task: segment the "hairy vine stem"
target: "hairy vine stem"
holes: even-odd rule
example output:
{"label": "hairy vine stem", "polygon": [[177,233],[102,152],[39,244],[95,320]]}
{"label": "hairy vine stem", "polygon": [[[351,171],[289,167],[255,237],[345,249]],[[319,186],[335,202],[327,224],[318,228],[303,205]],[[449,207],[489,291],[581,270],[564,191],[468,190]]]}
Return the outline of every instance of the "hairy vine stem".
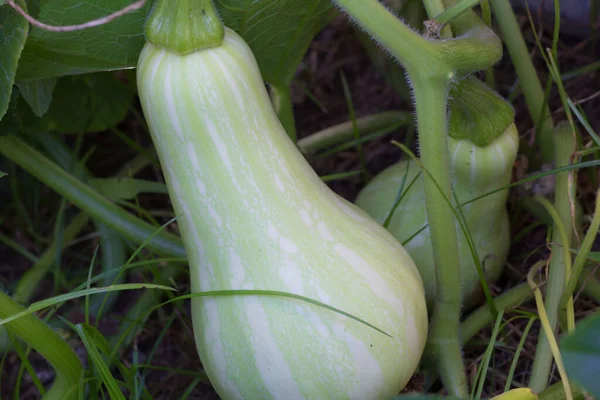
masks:
{"label": "hairy vine stem", "polygon": [[[434,255],[437,287],[437,294],[431,324],[428,347],[435,360],[444,385],[450,394],[460,397],[468,397],[467,380],[461,353],[460,322],[462,292],[456,223],[452,211],[443,198],[453,199],[447,142],[448,130],[447,121],[448,91],[453,81],[473,72],[489,68],[501,57],[502,51],[500,40],[490,29],[467,12],[458,25],[457,38],[440,40],[425,38],[405,25],[377,0],[335,0],[342,10],[352,18],[376,41],[388,50],[402,65],[406,71],[413,89],[416,110],[421,159],[424,166],[432,175],[424,177],[425,197]],[[429,12],[439,13],[443,8],[443,3],[437,0],[427,2]]]}
{"label": "hairy vine stem", "polygon": [[87,29],[98,26],[104,25],[120,17],[129,13],[140,9],[144,7],[147,0],[139,0],[113,13],[103,17],[80,24],[60,26],[46,24],[34,18],[29,14],[13,0],[5,0],[7,4],[27,20],[33,26],[52,32],[70,32]]}

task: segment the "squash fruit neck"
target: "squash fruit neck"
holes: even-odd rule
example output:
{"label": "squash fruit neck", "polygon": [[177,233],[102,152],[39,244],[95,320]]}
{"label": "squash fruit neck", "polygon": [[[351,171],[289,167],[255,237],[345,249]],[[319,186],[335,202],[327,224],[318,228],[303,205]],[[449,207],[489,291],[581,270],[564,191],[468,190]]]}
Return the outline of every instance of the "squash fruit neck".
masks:
{"label": "squash fruit neck", "polygon": [[455,139],[464,139],[468,140],[478,147],[486,147],[501,137],[506,130],[514,122],[514,111],[511,105],[497,93],[480,80],[472,76],[467,76],[458,81],[451,89],[449,93],[449,136]]}
{"label": "squash fruit neck", "polygon": [[201,50],[220,46],[224,40],[225,32],[224,25],[218,16],[212,0],[157,0],[151,12],[145,28],[146,40],[156,46],[170,51],[180,55],[184,55]]}

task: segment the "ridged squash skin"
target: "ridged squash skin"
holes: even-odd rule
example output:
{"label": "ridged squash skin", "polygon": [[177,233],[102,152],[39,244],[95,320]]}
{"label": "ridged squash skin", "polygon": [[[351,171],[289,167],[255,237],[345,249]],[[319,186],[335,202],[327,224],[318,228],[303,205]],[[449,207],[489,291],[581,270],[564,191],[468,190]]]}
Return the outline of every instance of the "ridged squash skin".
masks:
{"label": "ridged squash skin", "polygon": [[390,334],[391,338],[361,323],[327,309],[300,300],[278,296],[242,295],[192,298],[193,323],[198,354],[214,388],[223,399],[389,399],[403,388],[417,367],[425,345],[428,323],[423,283],[414,263],[394,237],[363,211],[330,190],[316,174],[287,135],[273,110],[253,53],[241,37],[228,28],[222,45],[181,56],[146,43],[140,56],[137,70],[140,101],[161,163],[188,257],[192,292],[241,289],[274,290],[297,294],[325,303],[363,319]]}
{"label": "ridged squash skin", "polygon": [[[510,183],[512,167],[518,151],[518,133],[514,122],[495,140],[486,147],[480,147],[465,139],[448,138],[448,147],[450,152],[454,191],[460,203],[488,193]],[[463,206],[462,211],[489,284],[494,283],[500,277],[509,251],[510,235],[509,218],[506,207],[508,190],[503,190]],[[430,232],[428,227],[412,238],[427,222],[422,172],[399,204],[387,228],[404,246],[417,266],[424,282],[428,307],[431,312],[436,293],[436,278]],[[413,160],[405,160],[392,165],[378,174],[362,189],[355,200],[356,204],[383,225],[396,200],[408,165],[409,169],[404,186],[405,190],[421,169]],[[457,230],[463,287],[464,308],[470,309],[484,299],[476,266],[463,231],[457,223]]]}

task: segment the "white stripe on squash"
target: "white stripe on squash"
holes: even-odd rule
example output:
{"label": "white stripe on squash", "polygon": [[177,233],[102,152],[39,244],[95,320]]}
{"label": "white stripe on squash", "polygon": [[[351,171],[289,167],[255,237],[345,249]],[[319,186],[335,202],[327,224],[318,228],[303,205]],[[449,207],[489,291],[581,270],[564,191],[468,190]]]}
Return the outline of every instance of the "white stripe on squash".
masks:
{"label": "white stripe on squash", "polygon": [[310,297],[362,318],[389,333],[391,338],[337,313],[299,300],[273,296],[239,296],[192,299],[192,307],[197,349],[212,384],[223,399],[377,399],[395,396],[406,384],[419,363],[427,336],[427,316],[422,279],[407,252],[384,228],[358,208],[335,194],[322,182],[285,133],[273,109],[252,52],[238,35],[227,28],[223,45],[180,57],[147,43],[142,52],[138,67],[138,85],[141,102],[165,175],[189,260],[192,291],[239,289],[279,290]]}

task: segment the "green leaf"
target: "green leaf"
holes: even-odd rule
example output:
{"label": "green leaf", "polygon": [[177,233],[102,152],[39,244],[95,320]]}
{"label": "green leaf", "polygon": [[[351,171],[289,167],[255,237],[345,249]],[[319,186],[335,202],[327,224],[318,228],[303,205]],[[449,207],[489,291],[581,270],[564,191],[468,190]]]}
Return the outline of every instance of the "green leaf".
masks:
{"label": "green leaf", "polygon": [[[100,71],[130,68],[135,66],[144,41],[143,26],[146,16],[153,2],[149,0],[144,8],[123,16],[104,25],[72,32],[51,32],[35,27],[31,31],[24,49],[16,80],[20,81],[31,80]],[[92,2],[84,2],[80,0],[55,0],[41,2],[37,19],[49,25],[59,26],[79,24],[108,15],[131,4],[131,0],[100,0]]]}
{"label": "green leaf", "polygon": [[249,2],[245,0],[216,0],[215,4],[219,10],[219,14],[227,26],[241,35],[251,48],[256,57],[264,79],[269,82],[289,84],[313,37],[319,31],[333,18],[335,10],[330,0],[266,0]]}
{"label": "green leaf", "polygon": [[57,81],[49,108],[42,119],[32,114],[30,107],[19,104],[19,111],[24,130],[31,133],[47,130],[69,133],[99,132],[115,126],[124,119],[133,101],[135,91],[132,86],[120,81],[113,72],[101,72],[97,73],[62,77]]}
{"label": "green leaf", "polygon": [[577,382],[584,388],[591,393],[593,397],[600,398],[600,381],[598,378],[598,371],[600,371],[600,312],[596,312],[593,316],[586,317],[583,321],[579,322],[575,330],[561,341],[560,349],[563,357],[563,362],[569,378]]}
{"label": "green leaf", "polygon": [[0,178],[1,178],[8,175],[8,174],[2,171],[0,171]]}
{"label": "green leaf", "polygon": [[42,79],[34,81],[17,83],[22,96],[30,106],[36,116],[41,117],[47,112],[52,100],[52,94],[57,82],[57,78],[49,78],[47,79]]}
{"label": "green leaf", "polygon": [[122,178],[113,177],[109,178],[95,178],[88,180],[88,184],[104,196],[112,200],[126,200],[133,199],[141,193],[149,193],[168,194],[168,190],[165,184],[161,182],[129,178]]}
{"label": "green leaf", "polygon": [[[251,2],[244,0],[215,0],[215,5],[225,25],[237,31],[249,44],[256,56],[265,80],[272,83],[289,83],[314,35],[330,21],[336,10],[329,0],[255,0]],[[105,25],[91,28],[81,31],[56,33],[33,28],[26,43],[17,75],[17,80],[22,81],[84,73],[136,67],[139,54],[144,44],[143,25],[153,2],[149,1],[143,9],[124,16]],[[51,25],[67,25],[80,23],[108,15],[130,4],[131,0],[100,0],[96,2],[83,2],[79,0],[54,0],[41,3],[38,20]]]}
{"label": "green leaf", "polygon": [[[13,9],[10,6],[0,3],[0,121],[8,111],[8,106],[11,100],[11,95],[16,72],[20,57],[27,38],[28,22]],[[21,0],[17,2],[23,7],[25,3]]]}

